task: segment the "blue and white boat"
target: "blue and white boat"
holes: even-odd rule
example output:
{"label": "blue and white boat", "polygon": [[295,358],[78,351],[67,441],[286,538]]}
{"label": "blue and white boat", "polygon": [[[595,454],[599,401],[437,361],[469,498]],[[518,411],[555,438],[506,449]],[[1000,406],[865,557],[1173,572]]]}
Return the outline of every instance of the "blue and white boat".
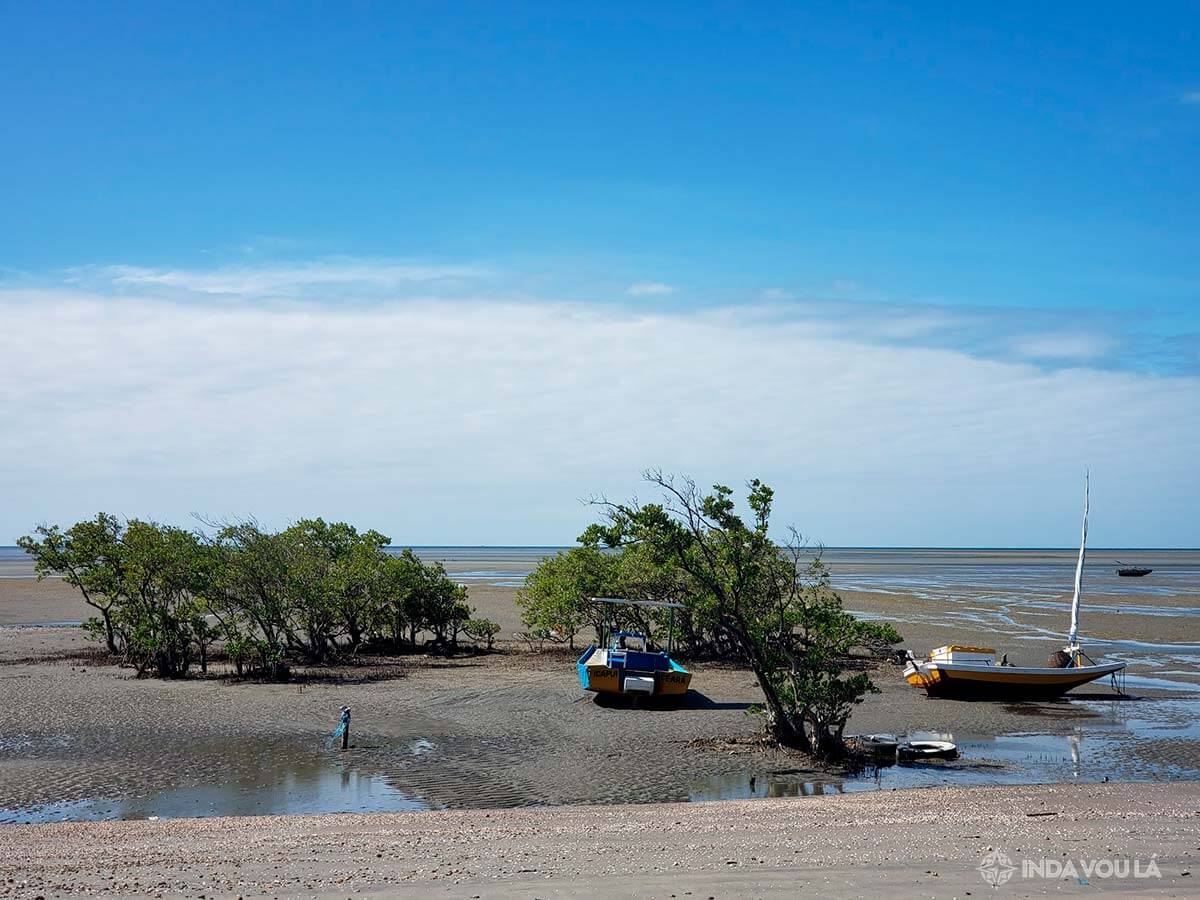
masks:
{"label": "blue and white boat", "polygon": [[682,604],[654,601],[636,601],[612,598],[593,598],[594,602],[656,608],[666,608],[672,611],[667,651],[652,651],[647,634],[635,631],[611,631],[606,627],[598,642],[589,646],[577,660],[577,672],[582,688],[600,694],[620,694],[682,697],[689,690],[692,674],[670,656],[675,609],[683,608]]}

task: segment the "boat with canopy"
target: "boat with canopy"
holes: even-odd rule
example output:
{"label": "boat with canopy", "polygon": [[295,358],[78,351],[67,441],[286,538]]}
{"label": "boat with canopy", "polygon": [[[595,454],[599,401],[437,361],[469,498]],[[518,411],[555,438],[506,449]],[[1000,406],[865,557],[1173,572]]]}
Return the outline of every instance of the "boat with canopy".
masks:
{"label": "boat with canopy", "polygon": [[672,658],[675,610],[684,608],[683,604],[661,601],[630,600],[619,598],[591,598],[592,602],[609,605],[609,609],[622,606],[670,610],[667,651],[653,651],[647,634],[639,631],[617,630],[613,628],[611,614],[605,616],[605,623],[597,642],[589,646],[577,660],[577,672],[581,686],[586,690],[601,694],[616,694],[681,697],[687,693],[692,674]]}
{"label": "boat with canopy", "polygon": [[1085,476],[1085,496],[1081,542],[1076,566],[1069,632],[1065,647],[1052,655],[1050,665],[1042,667],[1016,666],[1008,664],[1006,655],[998,663],[993,648],[951,645],[934,649],[925,661],[910,656],[904,670],[904,676],[909,685],[926,691],[930,696],[972,700],[997,699],[1045,699],[1057,697],[1072,689],[1105,676],[1111,676],[1114,689],[1121,690],[1117,677],[1125,668],[1124,662],[1097,664],[1085,654],[1079,642],[1079,618],[1088,525],[1089,483]]}

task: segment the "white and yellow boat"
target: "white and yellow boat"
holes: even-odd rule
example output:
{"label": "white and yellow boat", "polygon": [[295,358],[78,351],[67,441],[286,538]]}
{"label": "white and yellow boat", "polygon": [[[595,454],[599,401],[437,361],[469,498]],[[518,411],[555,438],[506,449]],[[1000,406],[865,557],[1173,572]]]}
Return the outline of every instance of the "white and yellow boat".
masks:
{"label": "white and yellow boat", "polygon": [[992,648],[955,645],[942,646],[932,651],[927,659],[910,658],[903,672],[908,684],[925,691],[931,696],[973,700],[1002,699],[1046,699],[1059,696],[1074,688],[1108,675],[1113,676],[1116,688],[1116,674],[1124,670],[1125,663],[1094,664],[1084,653],[1078,641],[1078,627],[1083,568],[1086,552],[1088,505],[1088,485],[1085,479],[1085,500],[1081,544],[1076,569],[1070,628],[1066,645],[1054,658],[1060,665],[1040,667],[1012,666],[1004,658],[999,663]]}
{"label": "white and yellow boat", "polygon": [[998,664],[992,648],[950,645],[932,650],[927,660],[910,660],[904,671],[905,680],[912,686],[923,689],[931,696],[961,699],[1046,699],[1058,696],[1074,688],[1124,669],[1125,663],[1089,664],[1077,646],[1068,667],[1029,667]]}

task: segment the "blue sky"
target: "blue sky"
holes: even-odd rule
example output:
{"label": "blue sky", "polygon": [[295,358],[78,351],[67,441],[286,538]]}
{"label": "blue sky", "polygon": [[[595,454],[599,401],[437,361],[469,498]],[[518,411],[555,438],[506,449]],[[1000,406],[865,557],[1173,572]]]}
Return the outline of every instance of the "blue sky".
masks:
{"label": "blue sky", "polygon": [[[311,513],[347,516],[411,542],[563,542],[587,520],[576,499],[598,490],[628,495],[642,466],[687,470],[702,480],[773,476],[785,498],[781,514],[824,541],[847,544],[1071,544],[1080,470],[1092,464],[1101,542],[1195,546],[1200,480],[1191,461],[1200,432],[1200,15],[1191,4],[807,5],[604,4],[586,12],[560,5],[45,4],[0,6],[0,72],[7,134],[0,147],[0,337],[1,413],[18,427],[0,440],[11,466],[0,537],[97,508],[176,519],[190,511],[283,519]],[[703,364],[672,346],[685,334],[712,357]],[[662,384],[669,413],[647,415]],[[380,334],[408,356],[387,356]],[[575,389],[546,393],[548,379]]]}

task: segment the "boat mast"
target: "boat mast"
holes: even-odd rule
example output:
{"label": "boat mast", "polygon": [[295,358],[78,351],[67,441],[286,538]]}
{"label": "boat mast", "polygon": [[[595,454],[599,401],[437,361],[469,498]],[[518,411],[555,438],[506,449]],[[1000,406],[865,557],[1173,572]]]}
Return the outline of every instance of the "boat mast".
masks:
{"label": "boat mast", "polygon": [[1079,612],[1083,570],[1086,552],[1087,524],[1088,518],[1090,473],[1085,472],[1085,501],[1082,525],[1081,542],[1075,576],[1070,625],[1070,629],[1068,637],[1068,649],[1078,649],[1078,634]]}

